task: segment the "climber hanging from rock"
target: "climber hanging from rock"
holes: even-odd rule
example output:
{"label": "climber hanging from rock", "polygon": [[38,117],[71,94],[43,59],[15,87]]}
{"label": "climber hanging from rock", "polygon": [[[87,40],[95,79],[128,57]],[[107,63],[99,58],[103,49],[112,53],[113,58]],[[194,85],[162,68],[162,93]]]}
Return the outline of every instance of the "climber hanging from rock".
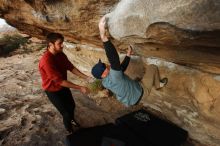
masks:
{"label": "climber hanging from rock", "polygon": [[117,100],[118,100],[125,105],[128,106],[134,105],[138,103],[141,99],[144,92],[144,95],[149,95],[150,91],[153,86],[157,89],[159,89],[163,87],[167,84],[168,80],[167,78],[160,79],[159,71],[158,70],[157,66],[153,65],[149,65],[146,70],[145,75],[146,79],[144,84],[145,94],[141,85],[138,81],[130,79],[124,72],[126,69],[130,61],[130,57],[132,52],[132,47],[130,46],[129,45],[128,50],[126,56],[122,62],[120,65],[120,63],[119,56],[114,46],[109,39],[106,33],[107,24],[106,21],[106,16],[104,16],[100,19],[99,26],[100,36],[103,43],[106,54],[107,57],[110,63],[110,66],[104,63],[103,64],[101,60],[99,60],[97,64],[94,65],[91,72],[94,77],[102,80],[102,85],[107,89],[111,90],[116,96]]}

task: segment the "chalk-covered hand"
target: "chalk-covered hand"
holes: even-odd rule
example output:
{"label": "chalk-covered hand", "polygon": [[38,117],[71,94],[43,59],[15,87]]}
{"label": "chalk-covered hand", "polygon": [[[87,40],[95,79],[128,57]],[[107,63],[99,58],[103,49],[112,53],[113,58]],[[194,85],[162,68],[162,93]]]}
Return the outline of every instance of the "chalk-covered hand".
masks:
{"label": "chalk-covered hand", "polygon": [[130,57],[133,52],[133,49],[131,45],[129,45],[128,48],[127,52],[127,56],[129,56]]}
{"label": "chalk-covered hand", "polygon": [[101,40],[104,42],[108,41],[108,38],[106,32],[106,24],[107,26],[106,21],[107,20],[106,16],[104,16],[100,19],[99,24],[99,29]]}

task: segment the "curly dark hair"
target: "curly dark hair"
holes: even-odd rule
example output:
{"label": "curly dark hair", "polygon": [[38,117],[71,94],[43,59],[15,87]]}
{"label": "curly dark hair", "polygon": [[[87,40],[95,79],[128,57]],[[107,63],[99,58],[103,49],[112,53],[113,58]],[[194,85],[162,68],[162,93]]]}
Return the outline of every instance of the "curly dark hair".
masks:
{"label": "curly dark hair", "polygon": [[46,38],[48,44],[49,43],[52,42],[50,43],[55,43],[58,39],[62,39],[60,40],[64,41],[64,38],[62,34],[58,33],[49,33]]}

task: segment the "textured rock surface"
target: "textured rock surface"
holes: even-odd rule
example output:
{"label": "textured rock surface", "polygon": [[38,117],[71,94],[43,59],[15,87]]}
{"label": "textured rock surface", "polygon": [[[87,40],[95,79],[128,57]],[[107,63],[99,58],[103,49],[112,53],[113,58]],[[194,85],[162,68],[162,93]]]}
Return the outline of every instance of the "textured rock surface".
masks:
{"label": "textured rock surface", "polygon": [[[28,34],[42,38],[49,32],[55,31],[63,34],[69,40],[73,42],[83,44],[81,43],[93,44],[97,46],[101,45],[98,32],[97,23],[100,17],[101,16],[110,12],[109,19],[109,24],[110,34],[116,39],[124,43],[130,43],[141,44],[141,46],[145,48],[156,44],[157,55],[156,53],[151,51],[147,53],[151,55],[166,59],[166,60],[200,69],[214,73],[220,73],[220,61],[218,55],[220,55],[219,49],[220,45],[220,16],[220,2],[217,0],[201,0],[197,1],[189,0],[175,0],[170,1],[156,0],[157,1],[149,0],[144,1],[140,0],[123,0],[119,2],[118,0],[110,1],[111,0],[100,1],[94,0],[90,1],[58,0],[54,1],[46,0],[22,0],[24,1],[0,0],[0,17],[4,18],[11,25]],[[161,49],[164,47],[170,50]],[[165,55],[163,51],[167,51]]]}
{"label": "textured rock surface", "polygon": [[[143,105],[159,112],[169,120],[188,130],[191,138],[198,140],[203,144],[217,146],[220,142],[220,92],[220,31],[220,0],[200,0],[196,1],[190,0],[121,0],[105,0],[101,1],[95,0],[82,0],[78,1],[70,0],[22,0],[18,1],[10,0],[0,0],[0,17],[4,18],[10,24],[18,29],[38,38],[42,38],[49,32],[55,31],[63,34],[67,40],[78,44],[67,50],[70,58],[77,66],[87,72],[99,57],[106,61],[104,51],[100,49],[101,44],[99,39],[99,35],[97,25],[99,18],[104,14],[111,12],[109,15],[108,25],[110,33],[118,47],[120,52],[125,52],[126,44],[130,43],[134,44],[135,51],[135,55],[141,56],[141,60],[135,57],[127,73],[134,78],[143,76],[143,68],[149,63],[157,64],[160,68],[162,76],[167,76],[169,80],[168,86],[162,90],[156,91],[153,89],[150,96],[142,100]],[[4,87],[1,83],[1,92],[5,93],[5,87],[9,86],[15,89],[11,91],[9,105],[16,108],[18,104],[23,104],[24,101],[16,98],[18,102],[13,103],[13,96],[23,97],[26,93],[26,90],[22,93],[17,94],[24,83],[13,79],[16,75],[10,68],[10,64],[1,67],[6,69],[6,75],[1,75],[1,80],[5,82]],[[11,114],[23,111],[29,111],[28,107],[22,106],[22,109],[12,108]],[[4,102],[9,100],[1,97],[3,100],[0,109],[0,113],[5,114]],[[21,123],[21,119],[15,117],[14,124]],[[104,106],[112,111],[113,107]],[[29,78],[22,74],[21,78]],[[7,91],[3,96],[10,95]],[[20,65],[16,66],[18,69],[23,67]],[[26,73],[31,76],[33,72]],[[7,82],[4,79],[12,79]],[[33,119],[32,115],[26,114]],[[27,86],[32,83],[27,82]],[[2,135],[7,135],[7,131]],[[111,98],[109,102],[114,101]],[[83,112],[87,109],[81,109]],[[4,123],[9,124],[5,120]],[[10,129],[10,125],[6,126]],[[33,138],[39,139],[37,136]],[[27,93],[32,95],[32,92]],[[13,84],[17,82],[20,84]]]}
{"label": "textured rock surface", "polygon": [[192,0],[145,0],[147,1],[139,0],[123,0],[118,3],[115,9],[111,12],[109,21],[110,25],[110,31],[113,36],[118,39],[129,36],[138,36],[143,38],[147,38],[146,35],[146,31],[148,27],[152,24],[157,23],[168,23],[179,28],[191,30],[197,30],[204,31],[220,29],[220,17],[219,19],[220,12],[219,7],[220,9],[220,2],[215,0],[200,0],[196,2]]}
{"label": "textured rock surface", "polygon": [[76,1],[72,0],[24,0],[20,1],[8,0],[0,0],[0,16],[4,18],[8,23],[22,31],[27,33],[33,36],[41,37],[41,38],[45,36],[48,32],[54,31],[59,32],[65,35],[69,39],[76,42],[91,42],[97,44],[98,38],[97,40],[98,32],[97,23],[101,15],[107,14],[117,1],[117,0],[106,1],[90,0],[89,1],[85,0]]}

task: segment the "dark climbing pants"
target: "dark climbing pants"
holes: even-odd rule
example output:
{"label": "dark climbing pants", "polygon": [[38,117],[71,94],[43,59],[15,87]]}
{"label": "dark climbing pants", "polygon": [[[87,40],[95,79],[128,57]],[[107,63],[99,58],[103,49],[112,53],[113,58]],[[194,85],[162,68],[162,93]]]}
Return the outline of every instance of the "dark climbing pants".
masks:
{"label": "dark climbing pants", "polygon": [[56,108],[59,111],[63,118],[63,122],[65,127],[68,131],[72,131],[71,119],[72,120],[74,119],[74,115],[75,103],[70,90],[69,88],[64,88],[58,91],[54,92],[45,91],[48,97],[51,102]]}

